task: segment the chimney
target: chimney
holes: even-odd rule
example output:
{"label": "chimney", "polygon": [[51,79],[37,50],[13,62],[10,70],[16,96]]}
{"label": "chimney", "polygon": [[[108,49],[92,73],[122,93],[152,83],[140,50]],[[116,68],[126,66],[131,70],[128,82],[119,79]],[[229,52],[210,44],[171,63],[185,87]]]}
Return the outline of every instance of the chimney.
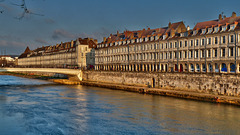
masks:
{"label": "chimney", "polygon": [[117,31],[117,38],[119,35],[119,31]]}
{"label": "chimney", "polygon": [[94,39],[94,41],[97,45],[98,43],[97,39]]}
{"label": "chimney", "polygon": [[224,15],[223,17],[225,20],[226,16],[226,15]]}
{"label": "chimney", "polygon": [[169,22],[168,26],[170,29],[171,25],[171,22]]}
{"label": "chimney", "polygon": [[148,29],[149,30],[150,30],[149,26]]}
{"label": "chimney", "polygon": [[235,12],[232,12],[232,17],[236,17],[237,16]]}
{"label": "chimney", "polygon": [[187,27],[187,31],[191,30],[190,29],[189,24]]}
{"label": "chimney", "polygon": [[104,37],[103,40],[103,42],[106,42],[106,37]]}
{"label": "chimney", "polygon": [[222,19],[222,14],[219,14],[219,21],[222,21],[223,17]]}
{"label": "chimney", "polygon": [[72,39],[71,41],[71,46],[72,48],[74,43]]}

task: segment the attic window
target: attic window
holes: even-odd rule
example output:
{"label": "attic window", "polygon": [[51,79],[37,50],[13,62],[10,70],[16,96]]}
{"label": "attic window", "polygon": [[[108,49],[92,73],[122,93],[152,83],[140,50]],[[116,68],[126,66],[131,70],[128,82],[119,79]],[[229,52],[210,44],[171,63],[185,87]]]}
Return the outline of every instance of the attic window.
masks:
{"label": "attic window", "polygon": [[202,34],[205,34],[206,33],[206,29],[202,29]]}
{"label": "attic window", "polygon": [[149,41],[148,40],[147,36],[145,39],[145,42]]}
{"label": "attic window", "polygon": [[167,39],[166,38],[166,35],[163,35],[163,40]]}
{"label": "attic window", "polygon": [[212,28],[208,28],[208,30],[207,34],[213,33],[212,32],[213,29]]}
{"label": "attic window", "polygon": [[197,34],[197,30],[194,30],[193,33],[193,35],[196,35]]}
{"label": "attic window", "polygon": [[229,31],[232,30],[234,30],[235,26],[234,24],[232,25],[230,25],[230,27]]}
{"label": "attic window", "polygon": [[222,26],[222,30],[220,31],[226,31],[226,26]]}
{"label": "attic window", "polygon": [[219,30],[219,28],[218,27],[214,27],[214,33],[218,32]]}

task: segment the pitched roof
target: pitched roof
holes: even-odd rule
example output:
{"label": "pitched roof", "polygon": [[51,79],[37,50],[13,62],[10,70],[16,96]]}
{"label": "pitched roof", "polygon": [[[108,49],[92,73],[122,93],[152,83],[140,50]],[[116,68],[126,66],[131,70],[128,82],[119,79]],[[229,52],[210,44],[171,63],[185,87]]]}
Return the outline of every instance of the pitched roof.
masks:
{"label": "pitched roof", "polygon": [[233,17],[228,17],[221,19],[223,20],[216,19],[218,20],[214,20],[202,22],[197,23],[193,29],[194,30],[202,29],[206,28],[213,27],[220,25],[232,24],[236,22],[239,23],[240,21],[240,16],[236,17],[235,17],[231,16]]}
{"label": "pitched roof", "polygon": [[101,42],[103,43],[111,43],[122,40],[126,40],[140,38],[153,36],[157,35],[161,35],[168,34],[172,31],[177,29],[179,26],[183,24],[185,26],[183,22],[182,21],[180,22],[173,23],[167,27],[165,27],[153,29],[147,28],[149,29],[145,29],[134,31],[129,31],[127,30],[122,33],[118,33],[113,35],[112,33],[105,41]]}

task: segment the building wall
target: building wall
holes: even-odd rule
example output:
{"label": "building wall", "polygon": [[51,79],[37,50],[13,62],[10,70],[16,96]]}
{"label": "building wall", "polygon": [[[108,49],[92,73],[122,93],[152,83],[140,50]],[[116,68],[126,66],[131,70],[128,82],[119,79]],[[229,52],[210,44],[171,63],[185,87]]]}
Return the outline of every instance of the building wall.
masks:
{"label": "building wall", "polygon": [[195,91],[205,93],[209,93],[219,95],[226,95],[239,96],[240,94],[240,83],[239,76],[235,74],[205,74],[197,73],[199,74],[193,73],[160,73],[138,72],[126,72],[106,71],[84,71],[83,74],[83,80],[97,81],[98,82],[113,83],[144,86],[151,85],[155,82],[155,87],[167,89],[174,89],[188,91]]}
{"label": "building wall", "polygon": [[[236,72],[239,72],[240,54],[240,31],[226,31],[224,32],[192,36],[182,36],[176,39],[162,40],[154,40],[150,39],[145,42],[143,41],[138,43],[130,41],[122,41],[119,45],[115,46],[105,47],[98,47],[95,52],[96,56],[95,60],[96,68],[94,69],[101,70],[106,70],[139,71],[163,71],[167,72],[171,71],[190,72],[205,72],[207,69],[207,72],[224,72],[226,71],[221,69],[226,65],[227,69],[226,73],[227,72],[231,72],[231,66],[236,64]],[[223,37],[225,37],[225,43],[223,43]],[[236,48],[236,60],[235,57],[235,46]],[[231,41],[231,36],[234,38]],[[217,40],[215,43],[215,38]]]}
{"label": "building wall", "polygon": [[76,51],[66,52],[60,52],[62,51],[50,53],[44,54],[40,56],[33,56],[29,57],[21,58],[18,59],[18,66],[27,67],[64,67],[71,66],[72,68],[77,66],[80,68],[86,69],[87,67],[91,67],[88,65],[93,65],[94,67],[95,62],[94,58],[95,56],[95,52],[93,48],[89,48],[88,45],[77,45],[77,47],[72,49],[77,49]]}

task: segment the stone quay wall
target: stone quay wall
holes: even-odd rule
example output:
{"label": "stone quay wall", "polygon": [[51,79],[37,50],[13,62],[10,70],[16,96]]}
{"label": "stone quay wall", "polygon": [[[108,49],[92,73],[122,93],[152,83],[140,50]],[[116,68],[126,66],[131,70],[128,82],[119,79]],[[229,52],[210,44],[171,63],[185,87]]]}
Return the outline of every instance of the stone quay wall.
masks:
{"label": "stone quay wall", "polygon": [[102,82],[116,84],[120,84],[138,86],[154,87],[158,88],[178,90],[187,91],[192,91],[218,95],[240,96],[240,76],[235,74],[229,74],[197,73],[175,73],[151,72],[153,73],[145,72],[127,72],[105,71],[83,71],[82,78],[83,76],[83,80],[88,81]]}

